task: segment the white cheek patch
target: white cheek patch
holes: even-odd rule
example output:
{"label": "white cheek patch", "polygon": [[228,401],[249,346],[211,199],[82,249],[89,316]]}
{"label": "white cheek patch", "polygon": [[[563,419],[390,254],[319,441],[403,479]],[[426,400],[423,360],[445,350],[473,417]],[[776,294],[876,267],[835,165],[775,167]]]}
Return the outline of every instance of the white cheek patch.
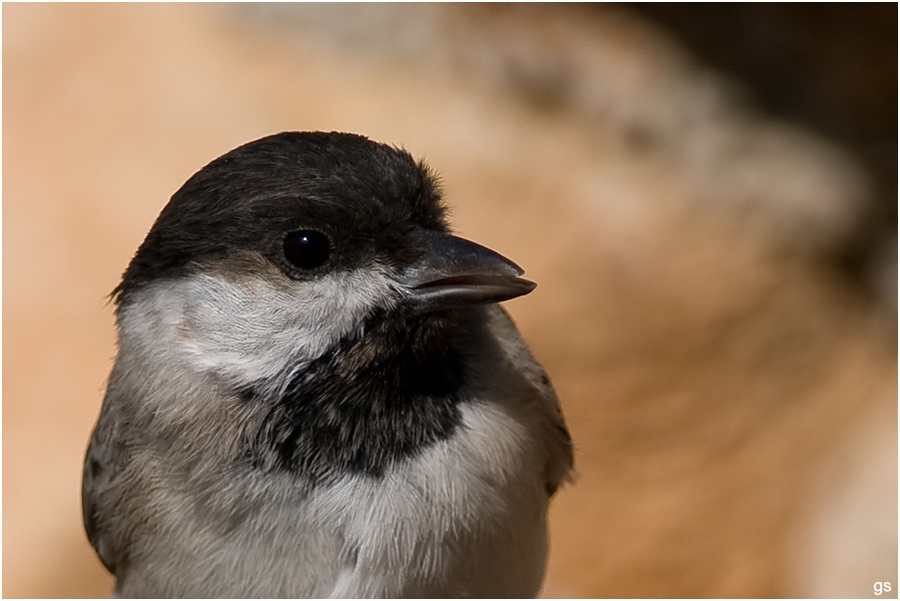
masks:
{"label": "white cheek patch", "polygon": [[295,282],[271,273],[222,274],[208,271],[150,285],[135,296],[124,309],[120,321],[122,336],[138,339],[130,341],[165,363],[187,363],[187,368],[223,378],[235,385],[261,385],[273,392],[283,392],[294,372],[320,356],[362,324],[366,316],[378,307],[389,308],[395,301],[394,282],[377,269],[326,274],[309,281]]}

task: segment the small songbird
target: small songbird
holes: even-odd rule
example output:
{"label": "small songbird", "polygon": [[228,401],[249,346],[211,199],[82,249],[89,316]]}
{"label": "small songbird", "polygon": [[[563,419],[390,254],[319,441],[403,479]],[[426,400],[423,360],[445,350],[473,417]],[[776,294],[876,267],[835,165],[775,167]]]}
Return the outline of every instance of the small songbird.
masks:
{"label": "small songbird", "polygon": [[83,513],[87,534],[122,597],[532,597],[540,592],[547,556],[547,512],[550,498],[572,470],[572,445],[551,384],[499,302],[529,293],[534,287],[516,264],[489,249],[450,234],[435,175],[405,151],[348,133],[281,133],[246,144],[213,161],[188,180],[164,208],[115,289],[118,352],[84,464]]}

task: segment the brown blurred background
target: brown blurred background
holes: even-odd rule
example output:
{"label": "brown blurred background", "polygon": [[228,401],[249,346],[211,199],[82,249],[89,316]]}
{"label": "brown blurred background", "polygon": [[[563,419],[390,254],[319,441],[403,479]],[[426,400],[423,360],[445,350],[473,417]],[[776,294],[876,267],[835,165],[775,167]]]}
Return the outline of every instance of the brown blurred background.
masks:
{"label": "brown blurred background", "polygon": [[209,160],[242,143],[281,130],[345,130],[404,146],[442,172],[457,231],[514,258],[540,286],[534,294],[507,304],[556,384],[577,448],[578,482],[560,492],[553,505],[551,562],[544,595],[658,597],[874,596],[875,582],[890,582],[897,597],[897,5],[778,6],[394,5],[3,5],[3,594],[16,597],[107,597],[112,585],[83,535],[80,511],[80,465],[115,350],[112,310],[105,299],[161,208],[181,183]]}

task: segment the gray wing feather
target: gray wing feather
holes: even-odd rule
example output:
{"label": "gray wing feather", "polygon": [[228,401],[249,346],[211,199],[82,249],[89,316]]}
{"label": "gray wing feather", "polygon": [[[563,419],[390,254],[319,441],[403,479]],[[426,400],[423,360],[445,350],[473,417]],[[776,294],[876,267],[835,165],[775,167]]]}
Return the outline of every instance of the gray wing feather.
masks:
{"label": "gray wing feather", "polygon": [[84,525],[88,538],[104,565],[111,573],[116,574],[124,560],[123,550],[117,548],[108,509],[103,505],[108,502],[116,480],[123,470],[127,460],[126,450],[117,432],[119,427],[108,393],[103,409],[93,432],[86,456],[83,474],[82,495],[82,504]]}
{"label": "gray wing feather", "polygon": [[543,423],[547,425],[543,432],[544,441],[548,449],[547,478],[546,482],[548,493],[552,495],[563,483],[571,481],[574,458],[572,441],[561,410],[557,396],[546,372],[531,352],[512,319],[502,307],[497,305],[489,309],[490,328],[501,344],[507,356],[536,392]]}

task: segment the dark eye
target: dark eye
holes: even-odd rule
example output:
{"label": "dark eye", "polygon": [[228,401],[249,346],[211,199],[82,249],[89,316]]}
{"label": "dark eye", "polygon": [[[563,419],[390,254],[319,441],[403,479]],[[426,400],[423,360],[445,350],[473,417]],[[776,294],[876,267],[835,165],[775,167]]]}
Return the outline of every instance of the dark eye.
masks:
{"label": "dark eye", "polygon": [[288,233],[284,240],[283,246],[284,254],[288,261],[297,267],[303,269],[313,269],[320,266],[326,262],[330,254],[330,245],[328,237],[323,233],[313,230],[301,230]]}

